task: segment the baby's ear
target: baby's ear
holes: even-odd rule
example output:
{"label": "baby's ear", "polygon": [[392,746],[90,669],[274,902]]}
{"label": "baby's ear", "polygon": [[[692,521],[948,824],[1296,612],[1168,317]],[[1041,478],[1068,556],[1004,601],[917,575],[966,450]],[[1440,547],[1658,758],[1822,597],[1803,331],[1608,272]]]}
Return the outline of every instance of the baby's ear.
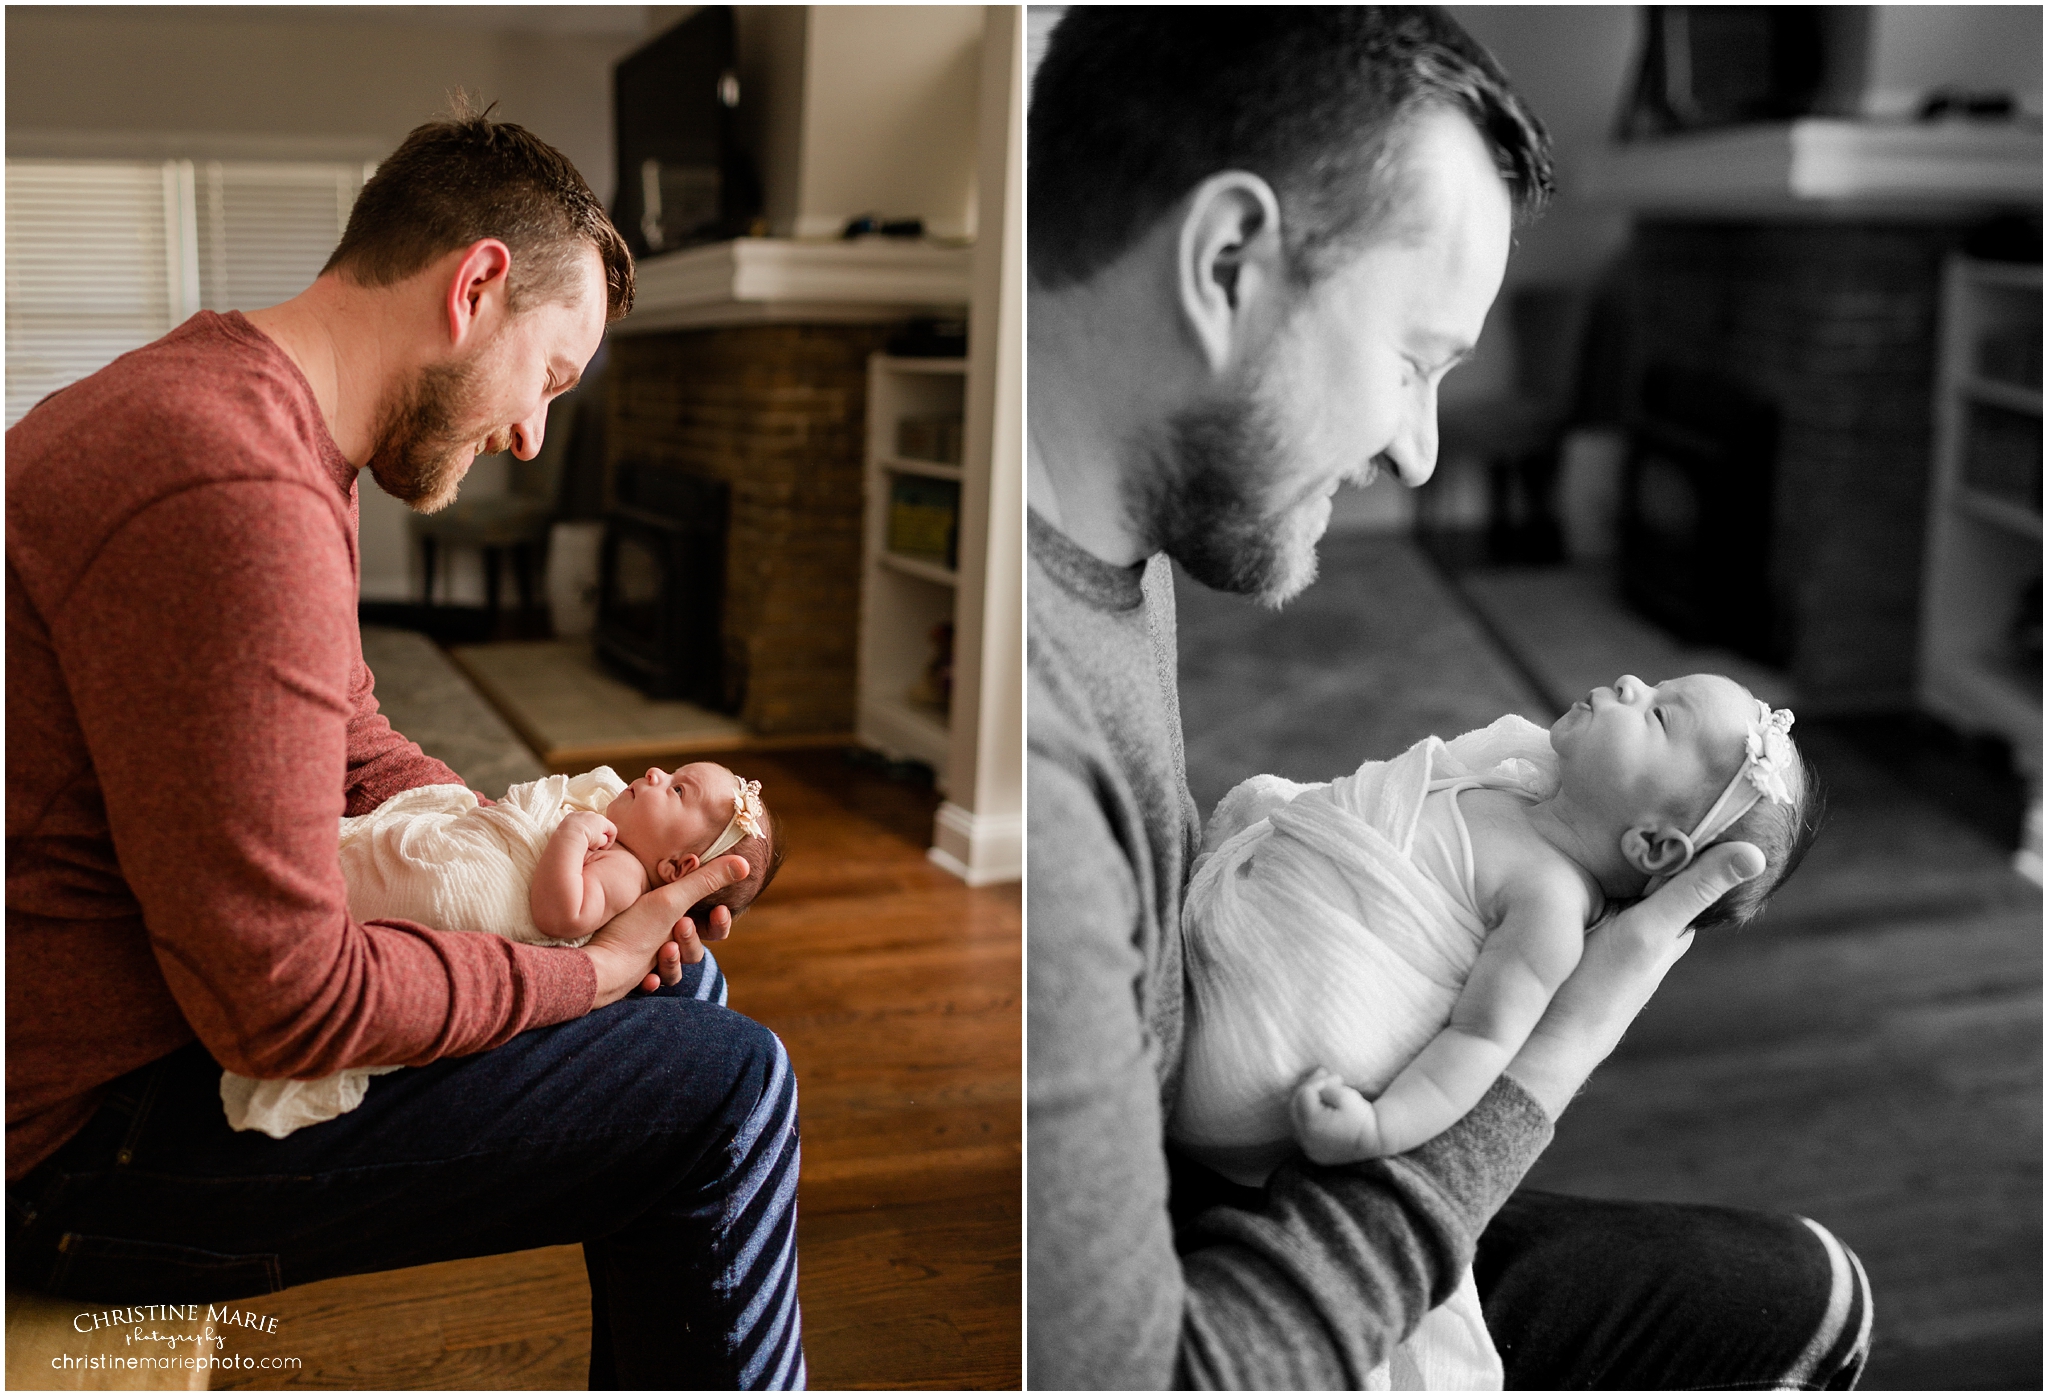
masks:
{"label": "baby's ear", "polygon": [[1621,838],[1621,851],[1631,867],[1649,876],[1672,874],[1689,862],[1693,852],[1685,835],[1673,825],[1645,820],[1627,830]]}
{"label": "baby's ear", "polygon": [[671,883],[693,871],[699,864],[699,858],[696,854],[670,855],[657,865],[657,871],[664,885]]}

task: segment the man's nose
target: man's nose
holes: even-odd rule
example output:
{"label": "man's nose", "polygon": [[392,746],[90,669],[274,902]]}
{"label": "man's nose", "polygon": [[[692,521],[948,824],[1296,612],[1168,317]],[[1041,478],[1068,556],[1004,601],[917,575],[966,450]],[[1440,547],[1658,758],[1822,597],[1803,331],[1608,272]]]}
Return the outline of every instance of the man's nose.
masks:
{"label": "man's nose", "polygon": [[1437,402],[1433,386],[1425,384],[1417,396],[1402,428],[1381,456],[1394,471],[1402,484],[1410,488],[1419,487],[1430,479],[1436,466],[1438,450]]}
{"label": "man's nose", "polygon": [[1642,680],[1631,674],[1624,674],[1616,682],[1617,693],[1625,702],[1634,702],[1647,691],[1647,687]]}
{"label": "man's nose", "polygon": [[511,428],[513,439],[512,451],[520,460],[533,460],[539,452],[544,438],[547,410],[544,404],[537,412],[523,421],[514,423]]}

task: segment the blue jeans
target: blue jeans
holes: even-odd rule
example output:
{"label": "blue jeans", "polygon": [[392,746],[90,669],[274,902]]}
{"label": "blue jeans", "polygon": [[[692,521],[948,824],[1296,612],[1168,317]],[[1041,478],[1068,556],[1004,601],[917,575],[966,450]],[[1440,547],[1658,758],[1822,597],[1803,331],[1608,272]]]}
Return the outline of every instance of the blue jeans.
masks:
{"label": "blue jeans", "polygon": [[581,1241],[593,1296],[591,1387],[798,1388],[804,1384],[795,1236],[799,1152],[795,1082],[786,1053],[774,1034],[724,1007],[724,978],[709,954],[674,987],[629,997],[571,1022],[526,1032],[493,1051],[372,1078],[360,1108],[278,1140],[228,1128],[219,1094],[220,1066],[196,1043],[118,1080],[85,1128],[8,1192],[8,1281],[53,1295],[131,1305],[237,1299],[319,1279]]}

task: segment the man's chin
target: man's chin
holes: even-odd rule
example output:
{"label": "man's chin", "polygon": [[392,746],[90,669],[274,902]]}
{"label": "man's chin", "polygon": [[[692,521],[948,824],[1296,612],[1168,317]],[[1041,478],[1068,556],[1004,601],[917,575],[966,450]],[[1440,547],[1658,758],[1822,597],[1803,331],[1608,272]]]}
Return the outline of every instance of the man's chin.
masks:
{"label": "man's chin", "polygon": [[1257,603],[1269,609],[1280,609],[1314,582],[1318,574],[1317,544],[1327,529],[1333,511],[1330,496],[1320,496],[1287,513],[1273,526],[1277,537],[1269,547],[1261,586],[1247,594]]}
{"label": "man's chin", "polygon": [[393,474],[373,460],[368,468],[381,489],[419,514],[430,515],[441,511],[453,502],[469,468],[470,460],[452,457],[445,459],[440,468],[430,472],[414,471],[406,478],[394,478]]}
{"label": "man's chin", "polygon": [[1318,568],[1316,543],[1328,518],[1324,515],[1314,519],[1312,529],[1297,510],[1277,520],[1268,520],[1256,529],[1238,529],[1203,540],[1198,546],[1169,547],[1168,551],[1192,578],[1213,589],[1241,595],[1264,607],[1277,610],[1296,597],[1316,579]]}

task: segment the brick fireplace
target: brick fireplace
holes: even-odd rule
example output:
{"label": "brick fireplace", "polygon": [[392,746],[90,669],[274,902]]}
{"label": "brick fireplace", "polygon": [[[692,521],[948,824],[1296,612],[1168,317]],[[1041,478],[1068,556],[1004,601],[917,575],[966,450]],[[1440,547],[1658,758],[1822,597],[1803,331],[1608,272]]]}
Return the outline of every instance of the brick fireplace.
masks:
{"label": "brick fireplace", "polygon": [[[1650,385],[1679,383],[1695,404],[1719,399],[1770,428],[1768,473],[1751,485],[1766,527],[1763,637],[1749,649],[1790,669],[1803,712],[1885,711],[1913,707],[1924,548],[1929,515],[1943,259],[1981,236],[1989,219],[2031,220],[2032,255],[2038,257],[2042,142],[2039,121],[1894,120],[1805,117],[1646,139],[1605,147],[1576,172],[1576,198],[1634,213],[1628,321],[1637,417],[1648,415]],[[1692,454],[1696,465],[1725,440]]]}
{"label": "brick fireplace", "polygon": [[1819,712],[1902,708],[1912,704],[1922,551],[1929,489],[1934,361],[1942,259],[1962,238],[1957,226],[1826,221],[1719,221],[1649,218],[1636,227],[1634,295],[1638,361],[1648,375],[1691,375],[1730,383],[1776,411],[1776,450],[1758,506],[1770,519],[1766,561],[1769,602],[1753,652],[1789,665],[1804,705]]}
{"label": "brick fireplace", "polygon": [[809,241],[747,237],[641,261],[635,311],[613,332],[607,376],[606,508],[618,505],[622,475],[629,494],[679,497],[699,482],[725,486],[729,509],[719,623],[691,633],[719,634],[721,706],[759,737],[850,736],[854,729],[869,358],[907,321],[924,315],[958,319],[967,307],[970,247],[882,239]]}
{"label": "brick fireplace", "polygon": [[890,327],[870,324],[774,324],[678,330],[621,337],[613,347],[607,440],[610,462],[723,482],[731,491],[722,621],[725,706],[761,736],[853,731],[859,591],[867,357],[883,348]]}

